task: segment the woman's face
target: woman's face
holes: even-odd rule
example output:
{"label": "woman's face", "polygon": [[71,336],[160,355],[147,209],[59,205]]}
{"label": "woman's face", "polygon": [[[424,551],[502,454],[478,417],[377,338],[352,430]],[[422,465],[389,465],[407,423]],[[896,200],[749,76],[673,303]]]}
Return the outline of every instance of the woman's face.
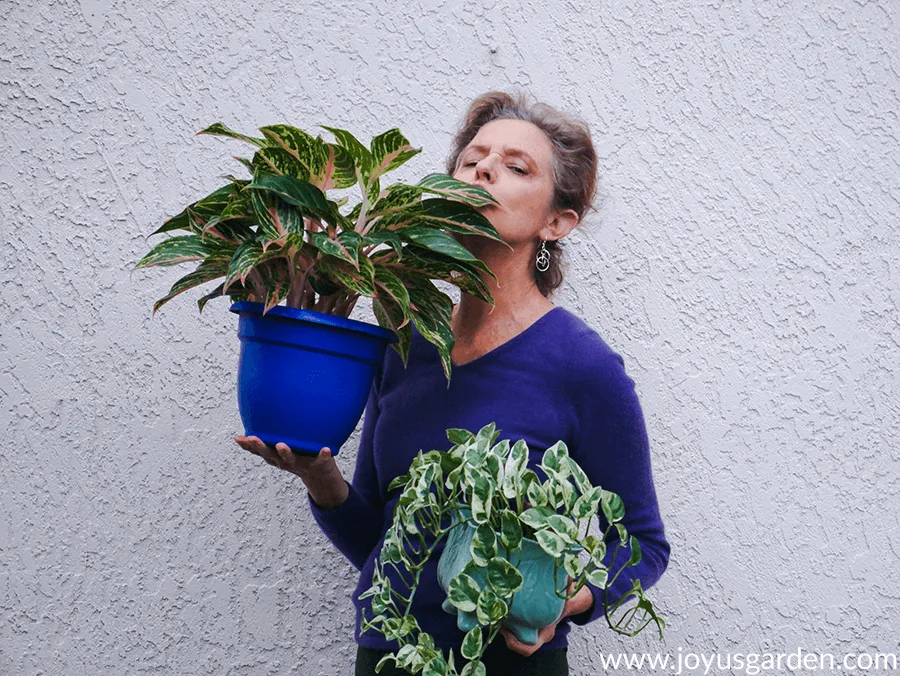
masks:
{"label": "woman's face", "polygon": [[[520,120],[500,119],[485,124],[460,154],[453,177],[482,187],[498,201],[500,205],[489,205],[479,208],[505,241],[517,250],[526,248],[517,245],[537,242],[538,235],[545,239],[551,238],[550,232],[544,229],[550,219],[549,209],[553,188],[551,172],[552,145],[545,133],[532,123]],[[470,249],[477,244],[475,240],[490,241],[476,235],[460,235],[460,241]]]}

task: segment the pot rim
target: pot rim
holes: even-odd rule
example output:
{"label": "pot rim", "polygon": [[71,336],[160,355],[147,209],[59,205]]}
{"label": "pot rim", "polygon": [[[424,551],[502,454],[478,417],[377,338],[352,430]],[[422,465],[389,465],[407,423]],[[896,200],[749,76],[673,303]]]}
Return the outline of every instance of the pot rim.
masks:
{"label": "pot rim", "polygon": [[374,324],[311,310],[280,305],[273,306],[263,315],[264,304],[247,300],[234,302],[228,310],[238,315],[242,313],[258,315],[265,319],[272,315],[290,320],[299,321],[367,334],[390,343],[397,343],[399,339],[395,332]]}

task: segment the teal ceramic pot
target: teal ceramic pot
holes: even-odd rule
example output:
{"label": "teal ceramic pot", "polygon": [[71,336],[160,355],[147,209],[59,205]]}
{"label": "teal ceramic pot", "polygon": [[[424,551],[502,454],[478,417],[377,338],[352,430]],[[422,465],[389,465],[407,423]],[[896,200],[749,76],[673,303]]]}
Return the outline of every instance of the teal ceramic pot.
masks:
{"label": "teal ceramic pot", "polygon": [[[500,545],[498,536],[498,555],[509,560],[523,576],[523,588],[513,596],[508,617],[500,625],[508,630],[521,642],[532,645],[537,643],[539,629],[552,624],[560,618],[566,601],[556,594],[564,595],[568,584],[568,575],[561,565],[553,578],[555,558],[548,554],[532,539],[524,538],[520,550],[516,550],[507,557],[507,551]],[[446,594],[451,580],[462,571],[472,559],[471,546],[477,527],[472,523],[455,526],[450,532],[443,552],[438,562],[437,577],[440,585]],[[446,599],[442,605],[444,611],[457,615],[458,628],[466,632],[479,624],[475,612],[461,612]],[[487,584],[484,574],[472,575],[479,587],[485,588]],[[464,520],[470,516],[466,509],[462,515]],[[454,514],[454,524],[458,522]]]}

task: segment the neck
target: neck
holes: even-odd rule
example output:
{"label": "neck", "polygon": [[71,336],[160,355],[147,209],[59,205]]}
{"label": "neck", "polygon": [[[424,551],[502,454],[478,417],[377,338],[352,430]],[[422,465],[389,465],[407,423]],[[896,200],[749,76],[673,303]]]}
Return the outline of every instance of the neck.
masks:
{"label": "neck", "polygon": [[523,264],[522,258],[518,256],[479,256],[496,276],[497,280],[483,272],[481,276],[495,301],[493,306],[470,294],[462,292],[459,303],[454,309],[452,330],[456,341],[462,343],[470,342],[477,334],[486,329],[531,324],[536,313],[542,314],[552,307],[552,303],[542,295],[534,279],[531,269]]}

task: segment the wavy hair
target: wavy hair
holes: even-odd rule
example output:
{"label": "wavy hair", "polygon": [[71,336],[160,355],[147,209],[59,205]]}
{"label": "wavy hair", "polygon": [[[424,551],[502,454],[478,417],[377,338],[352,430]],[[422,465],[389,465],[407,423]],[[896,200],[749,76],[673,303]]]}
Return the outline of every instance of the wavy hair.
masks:
{"label": "wavy hair", "polygon": [[[588,126],[583,120],[542,102],[530,101],[528,95],[520,90],[513,94],[500,91],[490,91],[479,96],[472,101],[451,144],[451,150],[446,162],[446,173],[453,175],[461,153],[486,123],[500,119],[516,119],[532,123],[544,132],[552,143],[551,170],[553,189],[550,211],[573,209],[579,216],[579,226],[588,210],[596,211],[593,203],[596,192],[596,180],[598,161]],[[557,240],[547,240],[545,245],[550,257],[550,265],[544,273],[533,267],[534,278],[542,295],[549,298],[562,283],[564,275],[561,243]],[[536,256],[541,240],[535,240],[532,261]]]}

